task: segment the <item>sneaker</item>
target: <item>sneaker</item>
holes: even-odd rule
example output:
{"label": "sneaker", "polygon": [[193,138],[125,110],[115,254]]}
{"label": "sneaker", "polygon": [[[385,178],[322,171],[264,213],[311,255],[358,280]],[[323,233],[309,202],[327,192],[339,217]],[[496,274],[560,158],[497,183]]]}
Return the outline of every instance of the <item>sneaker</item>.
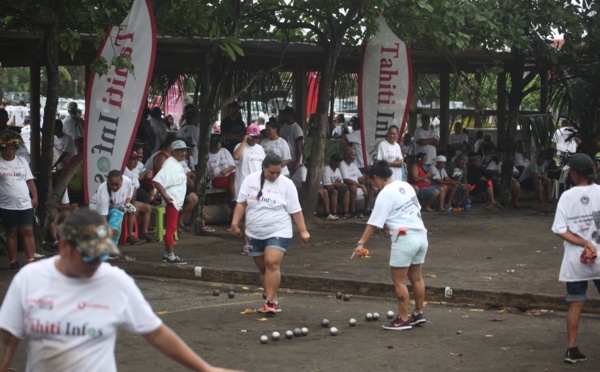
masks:
{"label": "sneaker", "polygon": [[36,252],[34,252],[34,259],[36,260],[45,258],[46,256],[42,254],[40,254]]}
{"label": "sneaker", "polygon": [[145,234],[140,238],[145,239],[147,243],[151,243],[159,241],[155,234],[149,232]]}
{"label": "sneaker", "polygon": [[410,320],[410,324],[413,325],[418,325],[426,323],[426,320],[423,313],[417,314],[413,313],[411,316]]}
{"label": "sneaker", "polygon": [[240,254],[244,255],[248,255],[250,251],[251,246],[249,245],[243,245],[241,249],[241,250]]}
{"label": "sneaker", "polygon": [[108,258],[108,260],[114,260],[119,259],[119,255],[113,254],[114,255],[109,255]]}
{"label": "sneaker", "polygon": [[383,325],[382,327],[387,330],[407,330],[412,329],[412,326],[409,319],[405,321],[398,317],[388,325]]}
{"label": "sneaker", "polygon": [[163,256],[163,262],[174,264],[186,264],[188,263],[179,257],[172,254],[170,254],[166,256]]}
{"label": "sneaker", "polygon": [[211,233],[217,231],[214,228],[207,225],[205,225],[201,227],[202,232],[208,233]]}
{"label": "sneaker", "polygon": [[335,216],[336,215],[329,214],[326,218],[326,220],[331,221],[335,221],[339,220],[339,217]]}
{"label": "sneaker", "polygon": [[346,213],[343,218],[344,219],[351,219],[353,217],[352,214],[348,213]]}
{"label": "sneaker", "polygon": [[131,235],[127,237],[126,242],[129,245],[138,245],[146,243],[146,240],[140,239],[132,235]]}
{"label": "sneaker", "polygon": [[136,261],[136,258],[131,256],[125,255],[124,258],[126,261],[130,261],[131,262]]}
{"label": "sneaker", "polygon": [[281,307],[279,303],[275,303],[274,306],[277,313],[281,313],[282,311]]}
{"label": "sneaker", "polygon": [[362,215],[364,216],[368,216],[367,217],[371,215],[371,210],[364,210],[363,212],[362,210]]}
{"label": "sneaker", "polygon": [[42,249],[47,252],[50,253],[56,253],[58,250],[58,242],[56,241],[52,243],[48,243],[44,241],[43,243],[42,241]]}
{"label": "sneaker", "polygon": [[266,301],[263,306],[257,310],[260,313],[270,315],[275,315],[277,312],[275,305],[272,301]]}
{"label": "sneaker", "polygon": [[565,363],[573,363],[581,362],[587,360],[587,359],[586,355],[585,355],[579,351],[578,347],[574,347],[567,350],[566,354],[564,359]]}
{"label": "sneaker", "polygon": [[10,262],[9,265],[10,270],[15,272],[20,270],[20,266],[21,267],[18,261],[15,260],[15,261]]}
{"label": "sneaker", "polygon": [[364,216],[361,212],[357,212],[354,214],[354,218],[363,218]]}

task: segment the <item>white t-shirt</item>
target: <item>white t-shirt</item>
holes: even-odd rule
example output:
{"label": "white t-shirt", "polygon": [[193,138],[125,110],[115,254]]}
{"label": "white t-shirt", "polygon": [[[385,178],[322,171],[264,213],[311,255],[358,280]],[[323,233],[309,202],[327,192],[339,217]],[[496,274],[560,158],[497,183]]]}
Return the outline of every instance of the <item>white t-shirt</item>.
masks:
{"label": "white t-shirt", "polygon": [[383,188],[377,196],[373,210],[367,223],[371,225],[382,229],[385,224],[389,227],[392,241],[396,238],[399,228],[425,230],[420,211],[421,207],[413,187],[409,184],[403,181],[394,181]]}
{"label": "white t-shirt", "polygon": [[334,171],[329,164],[324,167],[322,181],[322,186],[328,186],[333,184],[334,182],[338,180],[343,181],[343,179],[341,175],[340,169],[338,168]]}
{"label": "white t-shirt", "polygon": [[356,157],[355,161],[356,165],[360,168],[364,168],[364,164],[363,153],[362,145],[361,130],[356,130],[346,135],[347,141],[351,144],[356,153]]}
{"label": "white t-shirt", "polygon": [[349,179],[359,183],[359,179],[362,175],[360,171],[355,163],[347,164],[344,159],[340,163],[340,168],[339,166],[340,173],[343,179]]}
{"label": "white t-shirt", "polygon": [[568,141],[567,140],[572,133],[572,128],[568,127],[562,127],[555,132],[552,138],[552,142],[556,144],[556,150],[559,155],[564,152],[568,152],[575,153],[577,146],[576,140],[572,139]]}
{"label": "white t-shirt", "polygon": [[20,134],[24,142],[24,144],[28,152],[30,153],[31,149],[30,150],[31,140],[31,125],[27,125],[22,127]]}
{"label": "white t-shirt", "polygon": [[104,216],[108,215],[109,207],[118,208],[124,205],[127,199],[131,198],[134,190],[132,184],[132,182],[129,177],[123,177],[121,188],[115,192],[109,192],[106,181],[99,185],[96,192],[90,201],[89,208],[96,211],[100,214]]}
{"label": "white t-shirt", "polygon": [[519,179],[520,183],[527,179],[532,177],[532,173],[538,173],[543,174],[545,171],[545,163],[541,165],[538,165],[536,160],[529,163],[529,164],[523,171]]}
{"label": "white t-shirt", "polygon": [[190,157],[192,165],[194,168],[198,162],[198,144],[197,142],[199,138],[200,130],[199,126],[190,125],[186,125],[177,131],[177,138],[186,139],[190,138],[194,146],[192,149],[192,153]]}
{"label": "white t-shirt", "polygon": [[481,146],[484,142],[483,138],[476,140],[476,141],[474,145],[474,150],[477,154],[478,153]]}
{"label": "white t-shirt", "polygon": [[[501,171],[502,166],[502,162],[498,162],[495,160],[493,160],[487,165],[486,170],[497,171]],[[496,181],[500,180],[501,177],[498,175],[494,175],[492,180]],[[513,175],[518,174],[518,170],[513,165]]]}
{"label": "white t-shirt", "polygon": [[[384,160],[388,162],[388,163],[403,159],[402,152],[399,144],[397,143],[392,144],[385,140],[380,143],[378,148],[377,155],[377,160]],[[398,167],[391,167],[392,173],[393,171],[392,178],[393,180],[400,181],[402,180],[402,168]]]}
{"label": "white t-shirt", "polygon": [[453,145],[458,144],[462,145],[466,142],[470,142],[467,134],[460,132],[462,133],[457,134],[453,132],[453,133],[450,134],[449,139],[449,144]]}
{"label": "white t-shirt", "polygon": [[[245,178],[251,174],[262,170],[262,162],[266,156],[264,150],[261,145],[257,144],[251,146],[246,143],[241,158],[235,161],[236,163],[236,171],[235,178],[236,194],[239,194],[240,188]],[[242,144],[240,143],[234,148],[236,149]]]}
{"label": "white t-shirt", "polygon": [[[592,184],[588,186],[576,186],[564,192],[559,199],[552,228],[554,234],[561,234],[569,231],[593,243],[596,250],[600,250],[600,239],[599,235],[600,221],[600,185]],[[564,253],[559,276],[559,280],[565,282],[600,279],[600,259],[593,264],[580,264],[580,256],[584,248],[564,241]]]}
{"label": "white t-shirt", "polygon": [[400,143],[401,150],[403,154],[412,155],[416,155],[416,145],[415,143],[411,141],[409,145],[405,145],[402,141],[402,143]]}
{"label": "white t-shirt", "polygon": [[153,153],[154,152],[158,151],[161,145],[165,140],[168,134],[165,125],[159,120],[155,118],[150,117],[149,121],[151,125],[155,138],[155,144],[153,149]]}
{"label": "white t-shirt", "polygon": [[14,106],[11,119],[14,124],[14,126],[21,127],[23,126],[24,121],[25,117],[29,115],[29,110],[27,107],[18,105],[20,106]]}
{"label": "white t-shirt", "polygon": [[11,283],[0,311],[0,327],[18,338],[25,337],[27,344],[27,362],[26,371],[103,372],[117,371],[115,359],[115,343],[119,326],[134,334],[145,334],[155,331],[163,322],[156,316],[131,277],[122,270],[107,263],[102,263],[92,278],[84,279],[66,277],[54,266],[60,256],[56,256],[26,266],[20,270]]}
{"label": "white t-shirt", "polygon": [[0,208],[10,210],[26,210],[32,208],[31,199],[29,195],[29,189],[26,182],[33,179],[32,173],[26,160],[17,156],[9,162],[0,156]]}
{"label": "white t-shirt", "polygon": [[275,182],[265,179],[262,189],[262,195],[259,202],[257,198],[260,188],[261,170],[251,174],[245,178],[237,197],[237,202],[247,202],[247,207],[245,212],[246,220],[246,233],[249,238],[264,240],[270,237],[292,238],[293,234],[292,227],[292,223],[290,215],[302,211],[298,198],[297,192],[292,181],[286,177],[279,176]]}
{"label": "white t-shirt", "polygon": [[[219,173],[228,167],[235,166],[235,162],[231,154],[227,149],[221,148],[219,152],[215,154],[209,152],[207,173],[209,178],[220,177],[225,176]],[[228,173],[226,176],[227,176],[231,173]]]}
{"label": "white t-shirt", "polygon": [[527,167],[529,164],[530,163],[528,159],[526,159],[522,153],[516,152],[515,154],[514,161],[514,165],[518,167],[519,166]]}
{"label": "white t-shirt", "polygon": [[[280,129],[280,134],[279,132],[280,137],[287,141],[290,149],[290,155],[292,161],[296,161],[296,154],[295,141],[299,138],[303,138],[304,134],[300,125],[295,122],[291,124],[283,124]],[[302,154],[300,154],[300,162],[302,162]]]}
{"label": "white t-shirt", "polygon": [[137,168],[130,170],[126,165],[123,175],[130,179],[133,188],[136,189],[140,188],[139,175]]}
{"label": "white t-shirt", "polygon": [[77,152],[76,147],[72,138],[69,135],[65,134],[60,138],[54,135],[54,146],[53,144],[54,157],[53,161],[54,163],[60,156],[64,151],[68,154],[63,160],[63,166],[74,154],[75,156]]}
{"label": "white t-shirt", "polygon": [[292,182],[294,183],[295,187],[299,189],[303,187],[302,182],[306,182],[307,176],[307,169],[305,165],[302,165],[294,174],[291,178]]}
{"label": "white t-shirt", "polygon": [[[267,138],[262,141],[260,145],[262,146],[264,150],[266,155],[273,154],[280,156],[284,160],[292,160],[291,155],[290,148],[286,140],[280,137],[277,140],[273,141]],[[289,175],[289,171],[286,167],[282,167],[282,175],[287,176]]]}
{"label": "white t-shirt", "polygon": [[443,180],[448,177],[448,175],[445,169],[446,168],[438,169],[435,165],[431,164],[428,168],[427,172],[433,174],[433,179],[436,180]]}
{"label": "white t-shirt", "polygon": [[77,139],[79,137],[83,137],[84,133],[83,132],[83,119],[76,115],[69,114],[63,121],[63,132],[68,135],[73,139]]}
{"label": "white t-shirt", "polygon": [[418,127],[415,132],[414,139],[416,143],[416,149],[417,153],[422,152],[426,153],[428,157],[428,164],[432,164],[437,153],[436,147],[432,145],[419,145],[418,141],[422,139],[429,139],[433,138],[440,139],[433,129],[426,130],[422,127]]}
{"label": "white t-shirt", "polygon": [[181,163],[171,156],[164,162],[160,171],[154,176],[153,180],[163,186],[167,195],[173,199],[173,205],[176,209],[181,210],[185,200],[185,196],[187,188],[187,175]]}

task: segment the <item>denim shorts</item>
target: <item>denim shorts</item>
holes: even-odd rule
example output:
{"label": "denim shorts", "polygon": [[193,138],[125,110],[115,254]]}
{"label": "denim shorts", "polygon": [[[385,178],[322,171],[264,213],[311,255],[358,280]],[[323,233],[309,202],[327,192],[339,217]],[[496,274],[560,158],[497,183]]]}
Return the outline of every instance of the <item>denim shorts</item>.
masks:
{"label": "denim shorts", "polygon": [[407,234],[399,236],[393,240],[391,247],[389,266],[392,267],[402,268],[425,263],[424,262],[428,246],[427,230],[407,229]]}
{"label": "denim shorts", "polygon": [[250,238],[250,245],[249,256],[263,256],[266,248],[276,249],[282,251],[286,253],[291,240],[291,238],[269,237],[271,238],[263,239],[264,240]]}
{"label": "denim shorts", "polygon": [[[588,281],[586,280],[584,281],[566,282],[567,291],[566,300],[568,302],[584,302],[587,298],[586,294],[588,286]],[[593,280],[593,281],[599,293],[600,293],[600,279]]]}
{"label": "denim shorts", "polygon": [[428,199],[436,193],[434,192],[441,190],[441,186],[432,186],[424,188],[420,188],[418,194],[418,198],[424,200]]}
{"label": "denim shorts", "polygon": [[34,213],[33,208],[22,210],[9,210],[0,208],[0,218],[4,227],[5,231],[12,231],[24,227],[32,227],[33,223]]}

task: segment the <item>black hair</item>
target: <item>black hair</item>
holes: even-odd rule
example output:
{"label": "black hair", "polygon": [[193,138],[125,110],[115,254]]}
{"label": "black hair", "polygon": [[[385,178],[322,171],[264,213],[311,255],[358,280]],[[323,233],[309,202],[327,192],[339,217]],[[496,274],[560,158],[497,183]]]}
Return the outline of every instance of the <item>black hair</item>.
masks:
{"label": "black hair", "polygon": [[0,108],[0,119],[5,119],[3,120],[7,121],[9,120],[8,113],[3,107],[1,110]]}
{"label": "black hair", "polygon": [[122,173],[118,170],[111,170],[107,175],[106,181],[107,183],[107,189],[109,196],[109,204],[112,204],[112,191],[108,183],[108,180],[111,178],[118,177],[121,181],[123,178]]}
{"label": "black hair", "polygon": [[330,156],[330,161],[339,162],[343,161],[342,160],[342,157],[337,153],[335,153]]}
{"label": "black hair", "polygon": [[268,154],[264,159],[262,163],[262,166],[263,170],[261,171],[260,182],[260,189],[257,195],[257,200],[261,200],[260,199],[262,195],[262,191],[264,184],[265,181],[264,168],[267,168],[272,165],[282,165],[283,161],[281,157],[275,154]]}
{"label": "black hair", "polygon": [[190,125],[190,123],[192,120],[198,113],[196,110],[190,110],[186,112],[185,117],[186,121],[185,125]]}
{"label": "black hair", "polygon": [[421,116],[421,120],[423,120],[421,121],[428,120],[430,119],[430,115],[426,114],[424,114]]}
{"label": "black hair", "polygon": [[399,129],[397,125],[392,125],[388,127],[388,132],[387,130],[388,134],[390,130],[394,128],[395,128],[398,133],[399,133]]}
{"label": "black hair", "polygon": [[380,160],[375,162],[370,166],[368,168],[367,173],[369,178],[372,179],[376,176],[385,179],[390,178],[393,174],[393,173],[387,161]]}
{"label": "black hair", "polygon": [[176,139],[177,141],[177,137],[175,133],[171,133],[169,134],[168,134],[161,148],[164,149],[171,145]]}
{"label": "black hair", "polygon": [[60,128],[61,132],[63,129],[63,124],[61,120],[59,119],[55,119],[55,130]]}
{"label": "black hair", "polygon": [[359,117],[358,116],[354,116],[350,118],[350,122],[353,123],[357,124],[358,128],[361,129],[361,121]]}
{"label": "black hair", "polygon": [[280,128],[280,124],[275,120],[268,119],[270,120],[267,122],[266,122],[265,126],[269,126],[275,129],[276,130],[278,135],[279,135]]}

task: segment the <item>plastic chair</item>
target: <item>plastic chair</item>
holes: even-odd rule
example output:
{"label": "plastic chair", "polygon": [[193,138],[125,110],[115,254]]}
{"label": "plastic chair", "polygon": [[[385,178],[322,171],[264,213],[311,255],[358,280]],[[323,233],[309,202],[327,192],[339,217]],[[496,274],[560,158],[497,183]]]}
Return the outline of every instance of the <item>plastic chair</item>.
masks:
{"label": "plastic chair", "polygon": [[[166,210],[165,206],[161,205],[151,206],[151,213],[154,218],[154,224],[155,228],[156,236],[159,241],[164,241],[164,236],[166,232],[165,227],[165,218]],[[176,230],[174,235],[175,240],[178,240],[178,234]]]}
{"label": "plastic chair", "polygon": [[566,181],[568,177],[569,173],[569,166],[564,166],[562,169],[560,176],[558,180],[552,180],[552,192],[553,198],[557,199],[560,197],[561,189],[561,185],[564,185],[566,190]]}
{"label": "plastic chair", "polygon": [[[127,238],[129,237],[128,230],[128,221],[130,214],[128,213],[124,213],[122,226],[118,244],[121,245],[126,245],[127,243]],[[139,238],[138,229],[137,218],[134,217],[134,221],[133,225],[132,234],[134,237]]]}

